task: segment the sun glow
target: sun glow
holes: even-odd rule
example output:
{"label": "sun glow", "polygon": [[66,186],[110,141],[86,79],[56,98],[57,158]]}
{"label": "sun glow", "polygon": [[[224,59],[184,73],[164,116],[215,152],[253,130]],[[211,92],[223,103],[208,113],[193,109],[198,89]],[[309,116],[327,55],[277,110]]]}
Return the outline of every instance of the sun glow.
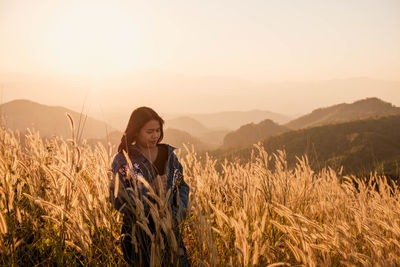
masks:
{"label": "sun glow", "polygon": [[51,37],[53,45],[53,64],[57,64],[57,68],[67,72],[76,72],[97,75],[129,71],[139,67],[143,53],[143,36],[140,30],[140,26],[136,24],[133,17],[129,15],[128,11],[117,8],[111,4],[99,3],[92,5],[82,3],[80,6],[68,7],[63,8],[62,15],[57,18],[57,23],[54,24]]}

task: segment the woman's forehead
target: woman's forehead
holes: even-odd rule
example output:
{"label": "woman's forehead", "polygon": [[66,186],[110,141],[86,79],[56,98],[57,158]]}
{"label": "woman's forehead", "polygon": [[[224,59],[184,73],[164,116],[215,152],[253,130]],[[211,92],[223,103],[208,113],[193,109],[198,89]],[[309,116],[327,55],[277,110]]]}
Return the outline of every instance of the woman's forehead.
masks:
{"label": "woman's forehead", "polygon": [[150,121],[144,124],[143,129],[146,130],[154,129],[158,129],[162,126],[160,126],[160,122],[157,120],[150,120]]}

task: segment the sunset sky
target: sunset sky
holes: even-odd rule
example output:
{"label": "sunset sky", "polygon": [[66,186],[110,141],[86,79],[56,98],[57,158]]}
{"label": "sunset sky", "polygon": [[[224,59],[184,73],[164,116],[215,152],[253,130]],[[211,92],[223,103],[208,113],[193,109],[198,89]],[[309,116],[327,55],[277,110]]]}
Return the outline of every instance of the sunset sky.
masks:
{"label": "sunset sky", "polygon": [[[229,84],[245,83],[261,85],[268,83],[283,83],[312,82],[359,77],[391,81],[400,81],[400,0],[340,0],[330,1],[310,0],[240,1],[232,0],[174,1],[126,1],[82,0],[78,1],[34,0],[0,0],[0,80],[4,93],[4,100],[25,96],[49,104],[71,105],[77,101],[72,99],[72,95],[78,96],[80,105],[88,89],[95,99],[106,99],[119,82],[124,83],[117,90],[132,90],[132,84],[151,88],[149,92],[163,95],[169,86],[147,85],[149,79],[160,80],[159,75],[168,77],[165,81],[170,82],[173,87],[186,84],[186,80],[209,79],[208,84],[217,79],[221,84],[215,88],[223,88],[215,95],[223,95]],[[204,109],[245,109],[252,105],[241,106],[239,93],[233,97],[231,106],[204,106]],[[66,94],[65,99],[49,98],[49,90],[63,92],[67,89],[74,93]],[[206,90],[209,94],[219,90],[189,86],[195,96],[198,90]],[[143,104],[152,104],[167,111],[168,107],[153,101],[144,101]],[[139,77],[143,80],[127,81],[128,77]],[[269,108],[258,103],[253,108]],[[305,111],[299,108],[289,111],[294,113]],[[152,97],[141,92],[143,98]],[[185,88],[175,89],[174,94]],[[38,90],[42,97],[31,90]],[[72,77],[69,84],[63,83]],[[141,105],[140,100],[132,104]],[[191,103],[184,110],[189,111]]]}

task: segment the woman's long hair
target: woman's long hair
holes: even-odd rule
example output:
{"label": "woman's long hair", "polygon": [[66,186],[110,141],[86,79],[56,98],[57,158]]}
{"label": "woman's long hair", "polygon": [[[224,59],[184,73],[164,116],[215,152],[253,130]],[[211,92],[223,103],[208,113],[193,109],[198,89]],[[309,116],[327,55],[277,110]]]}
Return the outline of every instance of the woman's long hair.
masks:
{"label": "woman's long hair", "polygon": [[121,139],[121,142],[118,148],[118,152],[122,152],[122,150],[128,151],[128,147],[131,143],[135,141],[136,137],[140,131],[143,126],[148,122],[152,120],[157,120],[160,124],[160,130],[161,132],[160,137],[157,143],[161,142],[164,136],[163,129],[164,120],[152,109],[148,107],[139,107],[133,111],[130,117],[128,124],[124,133]]}

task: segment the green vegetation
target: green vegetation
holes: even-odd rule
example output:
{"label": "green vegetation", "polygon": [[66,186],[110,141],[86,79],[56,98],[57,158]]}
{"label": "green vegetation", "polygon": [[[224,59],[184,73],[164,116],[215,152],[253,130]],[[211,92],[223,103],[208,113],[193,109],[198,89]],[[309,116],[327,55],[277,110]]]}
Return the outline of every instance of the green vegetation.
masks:
{"label": "green vegetation", "polygon": [[252,123],[244,125],[237,130],[229,133],[225,136],[223,146],[225,148],[240,147],[255,143],[272,135],[276,135],[276,134],[288,131],[288,128],[281,126],[277,124],[271,120],[267,119],[257,124]]}
{"label": "green vegetation", "polygon": [[[278,150],[285,150],[289,164],[292,168],[296,163],[296,158],[306,155],[312,167],[318,170],[328,166],[338,170],[343,166],[344,174],[354,174],[360,176],[368,176],[371,172],[375,172],[395,178],[400,177],[400,116],[387,116],[354,121],[311,128],[288,132],[268,138],[261,143],[268,153],[272,153]],[[252,147],[248,147],[243,149],[210,152],[210,154],[221,159],[227,158],[231,160],[238,158],[244,162],[250,157]]]}

